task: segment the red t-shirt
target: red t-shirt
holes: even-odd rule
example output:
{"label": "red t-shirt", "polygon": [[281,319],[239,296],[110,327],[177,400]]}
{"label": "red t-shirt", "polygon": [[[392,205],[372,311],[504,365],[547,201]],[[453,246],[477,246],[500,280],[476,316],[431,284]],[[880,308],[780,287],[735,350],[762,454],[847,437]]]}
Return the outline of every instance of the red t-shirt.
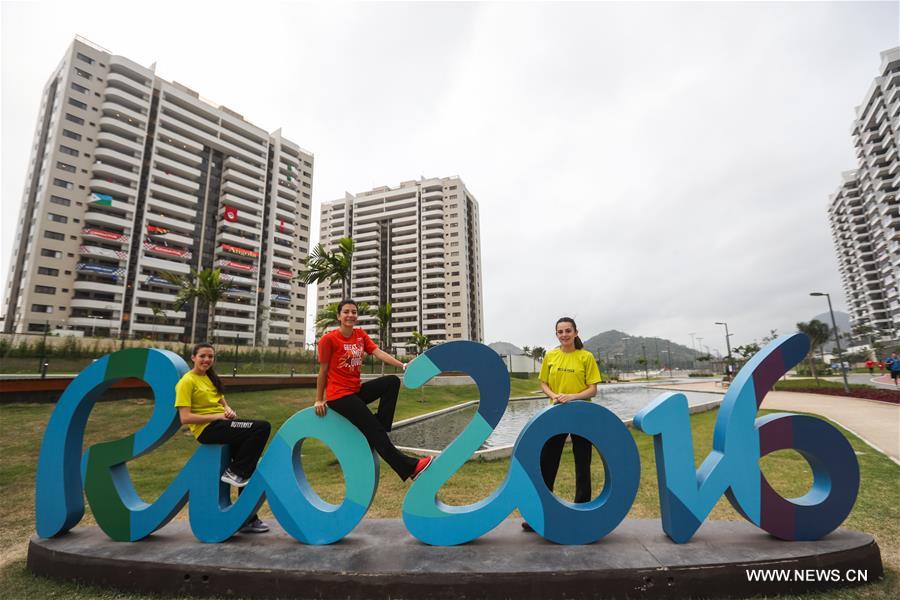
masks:
{"label": "red t-shirt", "polygon": [[341,333],[340,329],[336,329],[323,336],[318,343],[319,363],[328,364],[327,379],[325,394],[327,401],[332,401],[358,392],[361,386],[360,377],[360,367],[366,354],[373,354],[378,348],[366,332],[360,328],[355,328],[349,338],[344,337]]}

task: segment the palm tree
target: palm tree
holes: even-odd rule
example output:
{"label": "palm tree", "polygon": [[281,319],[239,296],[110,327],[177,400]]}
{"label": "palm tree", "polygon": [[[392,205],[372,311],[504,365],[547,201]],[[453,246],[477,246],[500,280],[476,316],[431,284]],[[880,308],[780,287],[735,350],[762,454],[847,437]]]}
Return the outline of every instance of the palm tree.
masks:
{"label": "palm tree", "polygon": [[158,332],[156,331],[156,327],[158,324],[159,317],[166,318],[166,310],[155,306],[151,307],[152,315],[153,315],[152,319],[154,326],[154,340],[158,340]]}
{"label": "palm tree", "polygon": [[816,350],[818,348],[828,341],[830,334],[830,328],[824,323],[816,319],[814,319],[807,323],[800,322],[796,325],[798,330],[808,336],[810,340],[810,350],[807,357],[811,371],[817,384],[818,384],[818,379],[813,358]]}
{"label": "palm tree", "polygon": [[355,244],[352,238],[344,237],[339,240],[337,249],[333,252],[328,250],[324,245],[320,243],[313,247],[306,262],[306,268],[300,271],[296,277],[308,285],[314,283],[327,281],[329,285],[341,284],[342,298],[347,298],[350,294],[350,273],[353,254],[355,250]]}
{"label": "palm tree", "polygon": [[426,336],[417,331],[413,331],[411,335],[413,343],[416,348],[418,354],[423,353],[431,344],[430,339]]}
{"label": "palm tree", "polygon": [[[379,343],[386,352],[391,352],[391,341],[390,328],[392,317],[392,303],[386,303],[375,308],[375,317],[377,318],[379,331]],[[382,376],[384,373],[385,363],[381,363]]]}
{"label": "palm tree", "polygon": [[[179,312],[188,302],[196,299],[205,304],[208,312],[207,327],[207,337],[211,339],[214,327],[215,307],[218,302],[222,300],[230,284],[222,278],[220,268],[199,270],[192,269],[188,275],[180,275],[172,273],[162,273],[163,278],[179,288],[175,301],[175,307]],[[191,343],[195,343],[195,332],[192,328]]]}

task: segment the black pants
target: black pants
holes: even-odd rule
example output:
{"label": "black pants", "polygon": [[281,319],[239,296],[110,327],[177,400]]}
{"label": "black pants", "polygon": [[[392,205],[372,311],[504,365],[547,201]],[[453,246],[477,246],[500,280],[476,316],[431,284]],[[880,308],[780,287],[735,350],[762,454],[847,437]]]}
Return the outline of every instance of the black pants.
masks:
{"label": "black pants", "polygon": [[224,444],[229,446],[231,455],[231,461],[229,468],[237,475],[244,478],[249,478],[255,470],[258,461],[263,451],[271,430],[270,424],[263,420],[242,420],[237,419],[215,421],[209,424],[198,437],[198,441],[203,444]]}
{"label": "black pants", "polygon": [[[356,394],[345,396],[328,402],[328,407],[347,419],[363,433],[369,444],[388,464],[402,480],[409,479],[419,459],[402,454],[393,444],[387,434],[391,430],[400,386],[400,379],[393,375],[387,375],[364,383]],[[372,413],[366,405],[380,398],[379,406],[376,414]]]}
{"label": "black pants", "polygon": [[[590,469],[593,446],[589,440],[573,434],[572,439],[573,452],[575,461],[575,477],[576,487],[574,503],[585,503],[591,500],[591,474]],[[564,433],[554,436],[547,440],[541,452],[540,461],[541,472],[546,485],[552,492],[560,464],[562,451],[566,440],[569,435]]]}
{"label": "black pants", "polygon": [[[215,421],[209,424],[198,437],[198,441],[203,444],[224,444],[229,446],[231,457],[229,469],[240,477],[249,478],[255,470],[260,457],[270,434],[271,426],[269,422],[262,420],[236,420]],[[249,516],[245,524],[252,523],[259,516],[255,513]],[[243,488],[238,488],[237,494],[241,494]]]}

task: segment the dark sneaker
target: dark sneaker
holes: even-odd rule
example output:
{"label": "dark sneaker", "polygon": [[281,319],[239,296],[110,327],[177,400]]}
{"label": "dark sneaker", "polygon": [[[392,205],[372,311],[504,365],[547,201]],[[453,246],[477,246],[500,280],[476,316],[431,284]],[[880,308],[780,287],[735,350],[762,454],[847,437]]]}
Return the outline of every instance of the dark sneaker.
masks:
{"label": "dark sneaker", "polygon": [[257,518],[251,521],[250,521],[243,526],[240,530],[241,533],[264,533],[270,530],[269,526],[263,521]]}
{"label": "dark sneaker", "polygon": [[521,525],[523,530],[527,532],[534,532],[534,529],[525,521],[523,521]]}
{"label": "dark sneaker", "polygon": [[411,477],[412,480],[416,480],[419,475],[426,469],[430,466],[434,458],[433,456],[427,456],[429,457],[420,458],[415,468]]}
{"label": "dark sneaker", "polygon": [[223,482],[239,488],[245,487],[248,483],[248,479],[239,476],[229,469],[227,469],[223,474],[220,479]]}

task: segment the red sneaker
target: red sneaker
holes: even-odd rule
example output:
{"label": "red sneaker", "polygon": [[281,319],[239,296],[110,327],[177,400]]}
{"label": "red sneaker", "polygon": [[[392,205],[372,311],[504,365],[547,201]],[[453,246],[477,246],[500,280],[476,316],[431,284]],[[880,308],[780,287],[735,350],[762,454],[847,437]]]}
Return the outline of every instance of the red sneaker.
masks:
{"label": "red sneaker", "polygon": [[431,464],[434,458],[433,456],[427,456],[419,459],[411,477],[412,480],[416,480],[419,475]]}

